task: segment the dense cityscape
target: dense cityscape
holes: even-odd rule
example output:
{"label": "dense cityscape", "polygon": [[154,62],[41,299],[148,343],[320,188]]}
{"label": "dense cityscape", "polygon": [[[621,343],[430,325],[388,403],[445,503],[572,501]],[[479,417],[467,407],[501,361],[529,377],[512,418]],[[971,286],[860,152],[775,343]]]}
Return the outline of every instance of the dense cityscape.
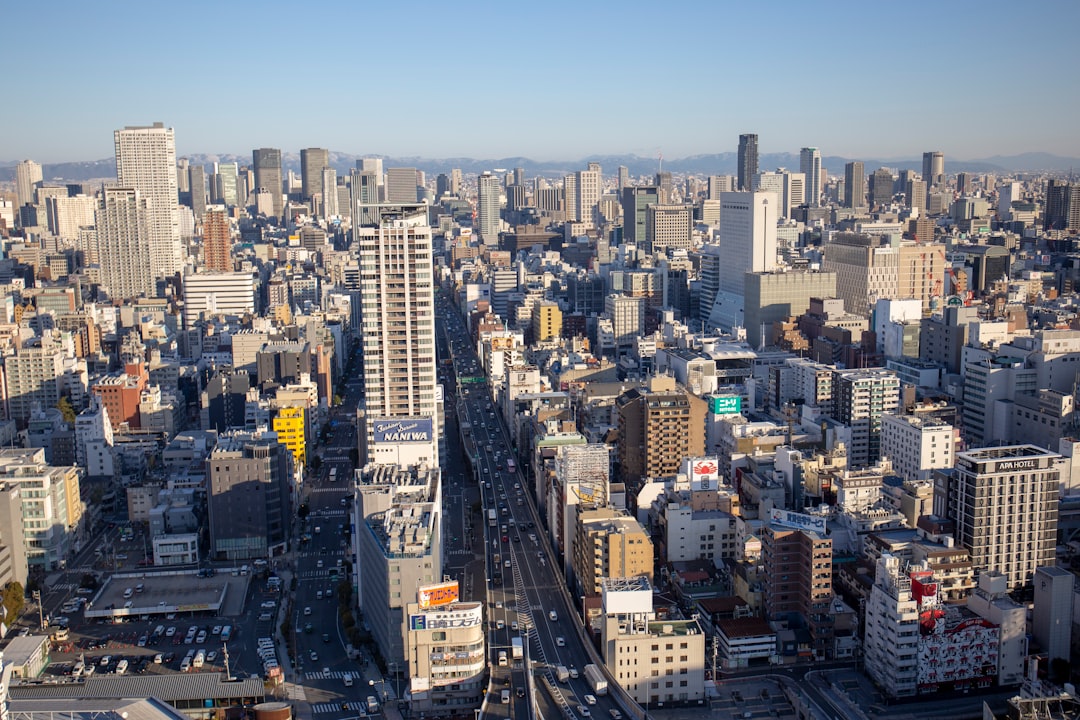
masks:
{"label": "dense cityscape", "polygon": [[106,178],[26,159],[0,171],[0,556],[1,718],[110,717],[288,720],[504,718],[682,720],[704,713],[717,718],[1080,718],[1077,574],[1080,569],[1080,184],[1068,174],[951,161],[942,150],[880,168],[802,147],[786,167],[766,168],[755,133],[740,134],[730,162],[716,155],[714,171],[688,171],[660,156],[615,167],[587,159],[563,173],[546,165],[442,170],[308,147],[295,154],[264,146],[241,158],[177,157],[177,129],[158,122],[115,130],[115,169]]}

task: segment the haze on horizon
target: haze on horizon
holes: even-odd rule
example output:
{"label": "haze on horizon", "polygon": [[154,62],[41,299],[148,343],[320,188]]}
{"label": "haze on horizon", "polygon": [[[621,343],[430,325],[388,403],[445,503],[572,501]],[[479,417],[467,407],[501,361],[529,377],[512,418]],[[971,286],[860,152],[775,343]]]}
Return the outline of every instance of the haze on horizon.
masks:
{"label": "haze on horizon", "polygon": [[159,121],[176,129],[178,154],[246,153],[264,145],[290,152],[315,145],[346,153],[429,158],[522,156],[543,162],[604,154],[678,157],[735,151],[739,133],[758,133],[761,153],[797,152],[804,145],[843,157],[912,158],[931,148],[963,160],[1036,151],[1080,157],[1080,100],[1068,36],[1080,18],[1080,2],[1048,0],[1026,9],[1007,1],[890,4],[837,1],[824,6],[787,0],[762,5],[691,1],[665,13],[644,2],[517,4],[420,2],[405,13],[398,4],[358,4],[336,0],[298,7],[277,0],[218,4],[197,0],[176,14],[172,6],[124,0],[102,7],[64,0],[50,5],[50,23],[41,23],[40,7],[18,2],[6,13],[7,27],[36,30],[8,34],[9,58],[19,58],[28,76],[16,87],[0,140],[0,160],[32,159],[45,163],[102,159],[113,155],[112,130]]}

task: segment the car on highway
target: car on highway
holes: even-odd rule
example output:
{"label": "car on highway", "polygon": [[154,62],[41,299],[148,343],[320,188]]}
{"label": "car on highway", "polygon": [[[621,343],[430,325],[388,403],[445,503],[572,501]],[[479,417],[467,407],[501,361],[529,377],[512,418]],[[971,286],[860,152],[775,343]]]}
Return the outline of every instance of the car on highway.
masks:
{"label": "car on highway", "polygon": [[589,709],[582,705],[577,705],[577,712],[580,717],[590,717],[591,713]]}
{"label": "car on highway", "polygon": [[560,636],[556,637],[556,645],[559,647],[565,647],[566,643],[564,637]]}

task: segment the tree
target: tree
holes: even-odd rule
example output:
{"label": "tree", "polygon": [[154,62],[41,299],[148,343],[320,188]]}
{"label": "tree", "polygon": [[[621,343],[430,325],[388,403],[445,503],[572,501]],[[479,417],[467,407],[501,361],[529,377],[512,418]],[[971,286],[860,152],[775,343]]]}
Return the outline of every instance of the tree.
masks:
{"label": "tree", "polygon": [[67,424],[72,425],[76,422],[76,413],[68,397],[66,396],[61,396],[56,406],[56,408],[60,410],[64,420]]}
{"label": "tree", "polygon": [[6,586],[0,596],[0,604],[2,604],[6,612],[6,624],[10,626],[21,613],[25,603],[25,591],[22,585],[18,581],[13,581]]}

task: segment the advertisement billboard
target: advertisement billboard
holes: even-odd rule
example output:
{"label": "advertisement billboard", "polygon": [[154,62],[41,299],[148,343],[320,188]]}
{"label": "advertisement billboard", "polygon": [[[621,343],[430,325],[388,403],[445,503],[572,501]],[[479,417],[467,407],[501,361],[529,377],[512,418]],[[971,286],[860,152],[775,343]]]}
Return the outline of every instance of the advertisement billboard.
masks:
{"label": "advertisement billboard", "polygon": [[703,491],[716,490],[720,484],[721,478],[719,471],[719,463],[717,457],[701,457],[697,458],[686,458],[684,470],[689,477],[692,491]]}
{"label": "advertisement billboard", "polygon": [[795,529],[809,531],[824,534],[826,531],[826,522],[824,517],[804,514],[775,508],[771,510],[771,519],[774,524]]}
{"label": "advertisement billboard", "polygon": [[481,603],[468,603],[465,608],[442,611],[432,611],[421,613],[410,614],[408,623],[409,631],[419,631],[476,627],[481,625],[483,620],[483,611]]}
{"label": "advertisement billboard", "polygon": [[422,586],[417,590],[417,601],[420,607],[424,609],[432,607],[439,607],[450,603],[455,602],[459,599],[459,585],[457,581],[451,581],[432,585]]}
{"label": "advertisement billboard", "polygon": [[711,396],[709,399],[709,408],[711,413],[715,415],[721,415],[736,414],[741,412],[741,404],[742,400],[741,396],[735,395],[729,396]]}
{"label": "advertisement billboard", "polygon": [[431,418],[399,418],[374,420],[374,443],[427,442],[431,442],[433,435],[433,424]]}

